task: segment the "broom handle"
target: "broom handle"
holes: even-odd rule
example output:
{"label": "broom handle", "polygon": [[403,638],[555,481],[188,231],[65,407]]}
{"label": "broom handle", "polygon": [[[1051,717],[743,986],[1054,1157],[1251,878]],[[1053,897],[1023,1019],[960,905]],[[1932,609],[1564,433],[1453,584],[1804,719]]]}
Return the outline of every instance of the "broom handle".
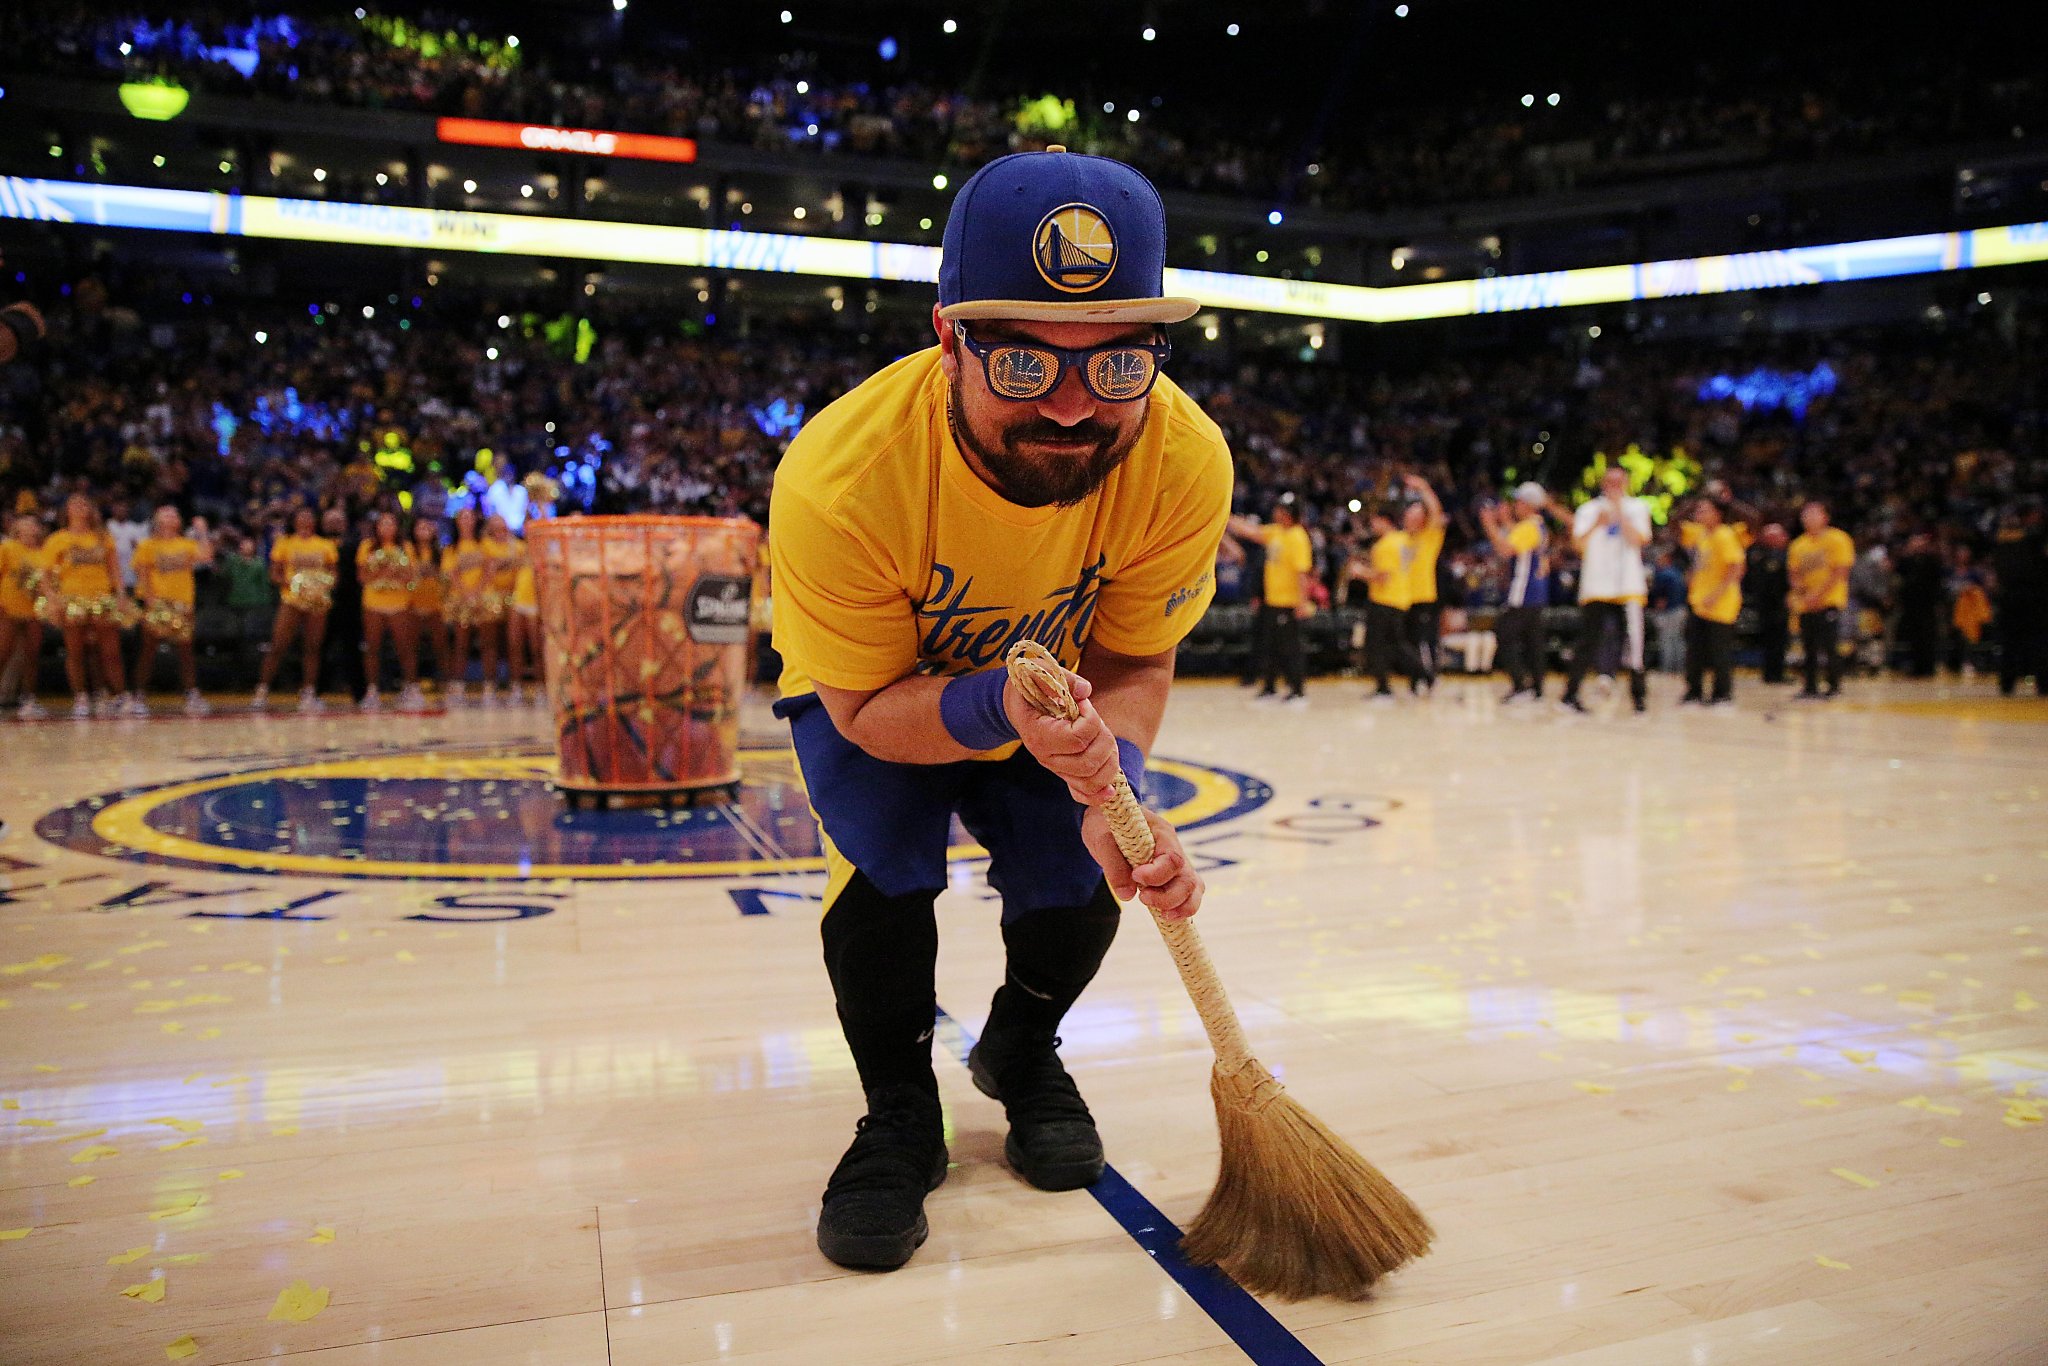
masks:
{"label": "broom handle", "polygon": [[[1243,1030],[1191,918],[1167,919],[1154,910],[1152,917],[1207,1033],[1221,1071],[1232,1074],[1254,1060]],[[1057,660],[1034,642],[1026,641],[1013,648],[1008,661],[1010,675],[1027,701],[1042,714],[1070,720],[1079,714]],[[1112,799],[1102,809],[1120,852],[1133,867],[1151,861],[1156,846],[1143,809],[1127,778],[1120,772],[1114,778]]]}
{"label": "broom handle", "polygon": [[[1220,1070],[1233,1074],[1253,1059],[1240,1023],[1191,917],[1170,919],[1153,910],[1152,917],[1207,1032]],[[1123,857],[1134,867],[1151,860],[1155,844],[1142,807],[1124,775],[1116,775],[1114,796],[1103,810]]]}

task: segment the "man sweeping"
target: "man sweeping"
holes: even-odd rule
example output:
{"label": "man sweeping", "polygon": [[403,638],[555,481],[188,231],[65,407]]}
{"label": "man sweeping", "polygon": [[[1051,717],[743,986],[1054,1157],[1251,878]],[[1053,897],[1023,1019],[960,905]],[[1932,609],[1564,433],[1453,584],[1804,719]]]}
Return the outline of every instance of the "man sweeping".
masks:
{"label": "man sweeping", "polygon": [[[785,662],[776,713],[787,720],[828,856],[823,954],[868,1111],[824,1191],[819,1248],[842,1266],[899,1267],[927,1237],[923,1200],[945,1177],[947,1156],[930,1050],[935,1008],[936,896],[945,884],[949,826],[955,814],[990,854],[988,881],[1000,895],[1007,971],[970,1064],[975,1085],[1005,1105],[1007,1162],[1030,1184],[1056,1191],[1089,1185],[1102,1173],[1103,1151],[1090,1113],[1057,1055],[1059,1022],[1097,970],[1117,930],[1121,897],[1174,917],[1196,912],[1203,890],[1170,826],[1153,817],[1154,857],[1134,868],[1121,856],[1100,812],[1120,768],[1136,788],[1165,707],[1177,644],[1207,609],[1233,481],[1221,432],[1161,370],[1170,352],[1162,326],[1192,316],[1195,301],[1163,296],[1164,214],[1155,188],[1128,165],[1053,148],[992,161],[960,189],[944,232],[935,346],[896,362],[817,415],[792,444],[776,475],[769,528],[777,579],[775,643]],[[1081,707],[1072,721],[1040,715],[1006,679],[1004,653],[1027,638],[1055,654]]]}

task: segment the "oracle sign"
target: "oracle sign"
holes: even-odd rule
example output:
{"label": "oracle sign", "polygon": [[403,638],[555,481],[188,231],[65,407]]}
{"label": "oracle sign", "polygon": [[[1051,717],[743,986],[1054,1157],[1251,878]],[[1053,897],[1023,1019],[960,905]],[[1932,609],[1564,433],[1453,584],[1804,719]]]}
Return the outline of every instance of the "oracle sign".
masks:
{"label": "oracle sign", "polygon": [[510,147],[541,151],[682,163],[695,162],[697,151],[695,140],[686,138],[565,128],[473,119],[444,117],[437,120],[437,136],[443,142],[492,147]]}

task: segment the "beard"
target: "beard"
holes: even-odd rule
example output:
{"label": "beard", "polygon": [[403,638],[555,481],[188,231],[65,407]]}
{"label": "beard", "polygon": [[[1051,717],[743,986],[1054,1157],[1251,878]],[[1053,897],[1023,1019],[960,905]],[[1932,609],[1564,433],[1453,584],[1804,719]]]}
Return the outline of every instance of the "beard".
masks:
{"label": "beard", "polygon": [[[1074,506],[1090,497],[1128,457],[1143,429],[1142,419],[1126,429],[1092,419],[1067,428],[1044,417],[1025,421],[989,437],[976,433],[962,417],[958,386],[954,386],[947,414],[956,443],[973,453],[994,480],[996,489],[1008,502],[1027,508]],[[1059,449],[1050,450],[1033,442],[1059,441]]]}

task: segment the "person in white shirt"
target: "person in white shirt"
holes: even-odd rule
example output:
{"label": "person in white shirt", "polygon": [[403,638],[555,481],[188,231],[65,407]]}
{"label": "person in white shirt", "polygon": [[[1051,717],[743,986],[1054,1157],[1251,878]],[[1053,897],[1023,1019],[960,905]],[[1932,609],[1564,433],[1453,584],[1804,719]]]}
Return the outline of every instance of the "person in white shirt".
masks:
{"label": "person in white shirt", "polygon": [[[1607,637],[1614,630],[1621,635],[1623,663],[1630,673],[1631,696],[1636,713],[1645,711],[1647,690],[1644,668],[1644,603],[1648,592],[1643,552],[1653,533],[1648,504],[1628,495],[1628,472],[1613,466],[1603,476],[1600,496],[1580,506],[1573,519],[1572,538],[1581,558],[1579,579],[1580,627],[1562,706],[1584,712],[1579,696],[1581,680],[1598,655],[1604,656]],[[1615,667],[1601,657],[1598,671],[1611,679]]]}
{"label": "person in white shirt", "polygon": [[518,470],[508,461],[500,461],[496,478],[483,493],[482,502],[484,513],[501,517],[512,534],[518,536],[527,517],[530,505],[530,494],[518,480]]}
{"label": "person in white shirt", "polygon": [[135,585],[135,576],[132,566],[132,559],[135,549],[150,533],[149,522],[142,516],[140,503],[130,500],[121,507],[120,515],[107,521],[107,530],[114,540],[117,563],[118,582],[123,589],[132,590]]}

